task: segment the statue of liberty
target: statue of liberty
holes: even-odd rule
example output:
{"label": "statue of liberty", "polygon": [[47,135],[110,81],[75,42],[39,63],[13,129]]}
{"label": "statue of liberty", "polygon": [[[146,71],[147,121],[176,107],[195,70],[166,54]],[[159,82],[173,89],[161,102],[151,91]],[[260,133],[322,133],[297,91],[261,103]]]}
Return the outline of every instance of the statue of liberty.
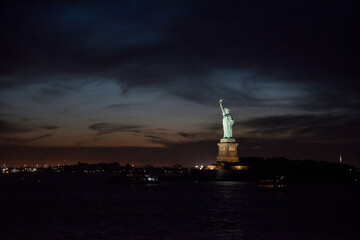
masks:
{"label": "statue of liberty", "polygon": [[231,114],[230,116],[230,110],[227,108],[223,108],[222,103],[222,99],[219,100],[221,111],[222,109],[223,121],[223,125],[224,137],[222,138],[230,139],[233,137],[232,132],[232,127],[234,123],[234,119],[233,121]]}

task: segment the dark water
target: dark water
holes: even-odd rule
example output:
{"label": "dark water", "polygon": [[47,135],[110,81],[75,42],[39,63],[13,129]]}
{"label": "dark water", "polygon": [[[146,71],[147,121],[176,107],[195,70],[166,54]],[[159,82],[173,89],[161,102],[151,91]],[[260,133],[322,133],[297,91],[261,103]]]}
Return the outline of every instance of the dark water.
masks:
{"label": "dark water", "polygon": [[338,239],[360,239],[360,188],[355,186],[306,185],[290,184],[287,192],[267,192],[259,191],[255,183],[225,182],[174,182],[155,185],[112,185],[106,183],[106,176],[71,175],[67,176],[55,175],[51,176],[21,176],[0,177],[0,239],[167,239]]}

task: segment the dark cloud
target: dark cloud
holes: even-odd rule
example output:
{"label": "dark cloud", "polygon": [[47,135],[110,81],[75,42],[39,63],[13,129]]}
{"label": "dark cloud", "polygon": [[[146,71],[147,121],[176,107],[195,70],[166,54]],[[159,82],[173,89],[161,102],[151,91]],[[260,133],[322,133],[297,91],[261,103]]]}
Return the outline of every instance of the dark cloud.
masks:
{"label": "dark cloud", "polygon": [[[124,86],[156,84],[159,88],[166,81],[191,81],[204,82],[212,71],[218,69],[241,70],[252,70],[257,78],[264,75],[271,79],[294,81],[318,82],[332,86],[341,86],[350,91],[360,90],[357,81],[359,77],[358,43],[359,39],[355,33],[359,23],[358,6],[354,1],[335,1],[326,5],[309,1],[286,2],[252,1],[231,1],[225,4],[216,1],[180,2],[176,1],[159,5],[145,2],[136,0],[137,4],[127,3],[97,5],[90,3],[57,3],[37,6],[8,4],[3,5],[2,17],[7,38],[2,38],[3,56],[0,66],[2,66],[2,83],[4,87],[14,84],[22,84],[26,81],[38,81],[52,74],[60,72],[67,74],[82,76],[113,77]],[[204,103],[203,96],[212,96],[214,92],[205,82],[203,93],[200,97],[193,93],[189,93],[187,88],[176,90],[167,85],[173,93]],[[23,76],[38,75],[31,78],[21,78],[14,76],[14,72]],[[308,11],[308,7],[311,2],[312,11]],[[21,40],[25,38],[30,39],[25,43]],[[19,15],[29,16],[19,19]],[[32,9],[31,14],[26,9]]]}
{"label": "dark cloud", "polygon": [[[22,119],[22,123],[10,122],[11,121],[0,120],[0,133],[4,135],[9,135],[25,133],[38,130],[39,129],[53,130],[59,128],[59,126],[51,125],[44,125],[38,126],[34,123],[30,124],[29,122],[31,122],[37,119],[33,119],[25,118],[26,119]],[[26,124],[23,123],[25,122]]]}
{"label": "dark cloud", "polygon": [[139,125],[124,124],[108,123],[95,123],[97,124],[90,125],[89,128],[90,129],[98,132],[96,133],[100,135],[103,134],[107,134],[117,132],[138,132],[144,129],[145,126]]}
{"label": "dark cloud", "polygon": [[191,137],[191,134],[182,132],[177,133],[181,136],[186,138]]}
{"label": "dark cloud", "polygon": [[312,94],[305,97],[300,101],[295,101],[294,104],[297,108],[305,110],[317,112],[318,111],[325,111],[338,110],[342,111],[345,110],[351,111],[360,112],[360,100],[359,96],[353,93],[349,93],[342,91],[333,91],[329,90],[332,92],[318,91]]}
{"label": "dark cloud", "polygon": [[45,125],[41,126],[41,128],[49,130],[52,130],[60,128],[59,126],[51,125]]}
{"label": "dark cloud", "polygon": [[145,133],[144,137],[148,139],[150,142],[161,145],[166,146],[170,141],[165,137],[158,136],[152,135],[146,135]]}
{"label": "dark cloud", "polygon": [[36,118],[22,118],[21,121],[24,122],[30,122],[38,119]]}
{"label": "dark cloud", "polygon": [[[192,142],[205,141],[216,141],[219,137],[220,136],[219,132],[212,132],[200,131],[198,132],[180,132],[176,133],[181,137],[184,138],[188,141]],[[170,142],[169,144],[171,144]]]}
{"label": "dark cloud", "polygon": [[53,136],[50,134],[45,134],[43,135],[31,138],[27,138],[13,137],[2,137],[0,138],[4,143],[13,144],[23,144],[36,141],[42,139],[47,138]]}
{"label": "dark cloud", "polygon": [[34,130],[26,126],[19,124],[11,122],[9,122],[4,120],[0,120],[0,133],[3,134],[10,134],[23,133],[28,132]]}
{"label": "dark cloud", "polygon": [[166,147],[168,143],[173,142],[174,140],[174,134],[169,129],[159,128],[151,128],[147,126],[143,125],[122,124],[114,123],[97,123],[90,126],[88,128],[97,131],[97,135],[109,134],[119,132],[125,132],[130,133],[137,136],[145,138],[149,142],[157,144],[160,146]]}
{"label": "dark cloud", "polygon": [[250,130],[247,131],[248,136],[271,138],[278,138],[280,137],[288,139],[292,138],[295,139],[305,139],[310,142],[318,141],[323,142],[360,142],[359,133],[360,135],[360,115],[356,114],[346,115],[317,114],[319,115],[296,115],[274,116],[248,120],[248,121],[240,123],[240,126]]}
{"label": "dark cloud", "polygon": [[149,135],[145,135],[145,137],[146,137],[153,140],[162,140],[164,139],[157,136]]}

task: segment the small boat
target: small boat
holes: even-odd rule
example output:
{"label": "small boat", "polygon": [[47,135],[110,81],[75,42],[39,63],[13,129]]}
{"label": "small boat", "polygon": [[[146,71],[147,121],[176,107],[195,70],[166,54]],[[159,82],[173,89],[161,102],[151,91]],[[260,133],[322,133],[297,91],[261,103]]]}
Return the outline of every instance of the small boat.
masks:
{"label": "small boat", "polygon": [[285,182],[285,177],[283,176],[276,176],[270,179],[263,179],[258,181],[258,185],[259,189],[279,190],[283,190],[286,189],[287,186]]}
{"label": "small boat", "polygon": [[121,175],[115,176],[110,179],[109,180],[110,183],[130,184],[154,184],[159,182],[158,178],[155,176],[148,174],[139,174],[141,175],[135,174],[137,175],[131,174],[127,174],[129,175]]}
{"label": "small boat", "polygon": [[146,174],[144,175],[147,182],[150,183],[158,183],[159,181],[157,177],[152,175]]}

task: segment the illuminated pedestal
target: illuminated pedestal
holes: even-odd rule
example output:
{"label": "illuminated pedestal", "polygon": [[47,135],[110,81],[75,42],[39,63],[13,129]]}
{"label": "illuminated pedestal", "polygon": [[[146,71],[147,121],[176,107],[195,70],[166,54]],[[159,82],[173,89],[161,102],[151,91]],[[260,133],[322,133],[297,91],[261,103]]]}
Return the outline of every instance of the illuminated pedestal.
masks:
{"label": "illuminated pedestal", "polygon": [[235,139],[231,138],[232,139],[221,139],[219,144],[218,142],[218,146],[219,148],[218,150],[218,154],[216,162],[214,164],[210,165],[205,168],[207,170],[216,170],[217,178],[221,179],[225,179],[227,177],[238,177],[236,172],[240,172],[238,171],[244,172],[244,170],[248,170],[248,166],[242,165],[240,164],[237,150],[238,146],[238,143],[236,143]]}
{"label": "illuminated pedestal", "polygon": [[217,159],[215,165],[218,170],[225,169],[225,168],[239,164],[239,159],[237,150],[238,144],[239,143],[236,143],[235,139],[231,138],[233,139],[221,139],[219,144],[218,142],[218,147],[219,147]]}

